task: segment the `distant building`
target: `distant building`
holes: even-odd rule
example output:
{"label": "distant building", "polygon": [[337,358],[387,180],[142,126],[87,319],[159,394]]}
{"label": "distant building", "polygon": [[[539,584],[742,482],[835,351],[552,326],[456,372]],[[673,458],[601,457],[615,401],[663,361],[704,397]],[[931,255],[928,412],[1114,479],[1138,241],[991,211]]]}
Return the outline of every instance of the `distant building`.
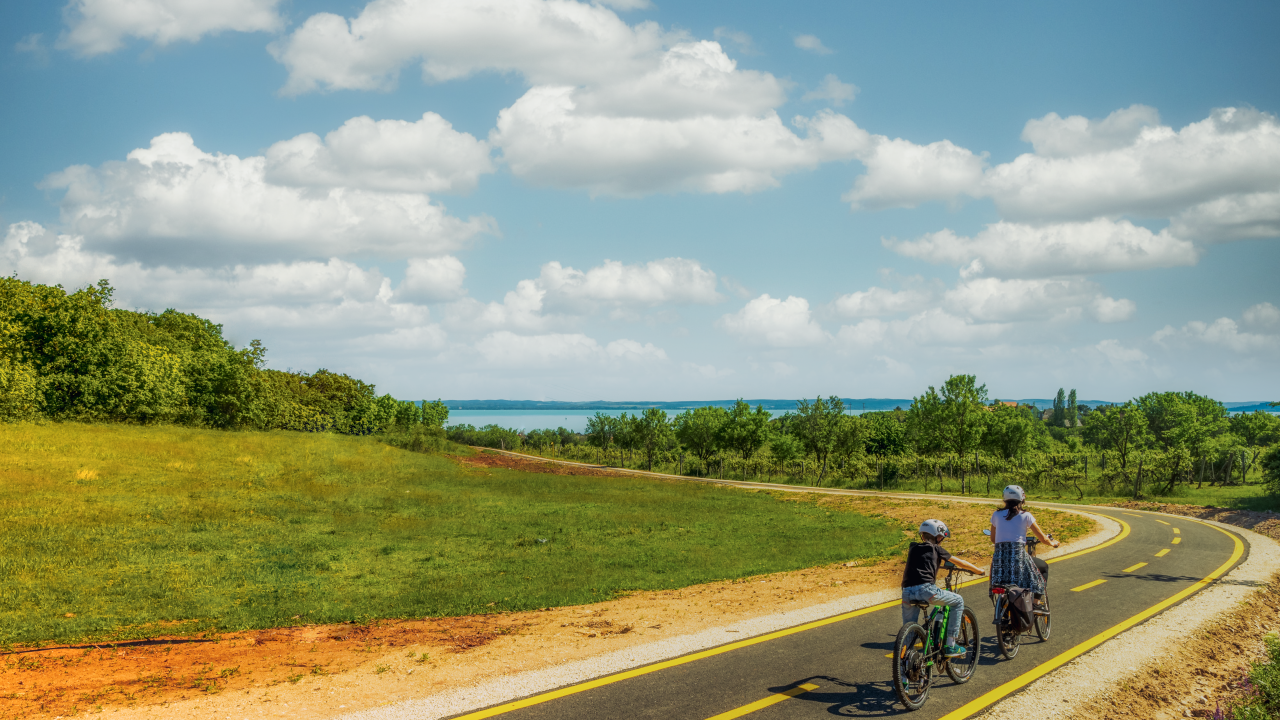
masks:
{"label": "distant building", "polygon": [[1041,414],[1042,421],[1049,421],[1052,419],[1054,411],[1051,409],[1047,409]]}

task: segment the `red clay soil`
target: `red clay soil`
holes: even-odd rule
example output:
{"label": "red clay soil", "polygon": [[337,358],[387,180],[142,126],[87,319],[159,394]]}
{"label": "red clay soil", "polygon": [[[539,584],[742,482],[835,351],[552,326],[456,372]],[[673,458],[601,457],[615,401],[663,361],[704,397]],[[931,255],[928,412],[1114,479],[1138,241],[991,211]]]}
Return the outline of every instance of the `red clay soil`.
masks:
{"label": "red clay soil", "polygon": [[400,646],[425,646],[437,653],[460,652],[483,646],[499,636],[521,630],[522,624],[502,615],[295,627],[221,634],[204,637],[161,637],[140,641],[21,649],[0,655],[5,667],[0,672],[0,717],[60,716],[101,710],[105,706],[130,706],[174,701],[232,690],[297,682],[306,676],[321,676],[346,670]]}

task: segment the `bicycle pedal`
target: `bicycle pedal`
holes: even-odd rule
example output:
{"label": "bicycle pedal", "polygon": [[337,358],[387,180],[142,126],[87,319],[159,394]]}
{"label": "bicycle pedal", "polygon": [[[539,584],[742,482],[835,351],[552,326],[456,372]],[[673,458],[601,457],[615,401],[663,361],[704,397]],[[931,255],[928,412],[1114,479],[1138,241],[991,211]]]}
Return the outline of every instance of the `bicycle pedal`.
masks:
{"label": "bicycle pedal", "polygon": [[1039,616],[1043,616],[1047,617],[1050,616],[1050,612],[1042,610],[1033,610],[1033,615]]}

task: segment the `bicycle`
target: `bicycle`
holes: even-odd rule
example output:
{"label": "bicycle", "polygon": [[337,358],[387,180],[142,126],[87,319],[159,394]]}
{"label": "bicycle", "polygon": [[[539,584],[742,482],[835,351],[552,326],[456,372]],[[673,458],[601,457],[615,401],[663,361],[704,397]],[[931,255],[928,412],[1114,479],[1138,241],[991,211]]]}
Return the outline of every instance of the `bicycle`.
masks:
{"label": "bicycle", "polygon": [[[1033,624],[1028,628],[1021,631],[1015,630],[1009,618],[1009,609],[1006,597],[1007,585],[993,584],[989,591],[995,615],[994,623],[997,627],[996,638],[1002,655],[1007,659],[1012,659],[1017,655],[1022,639],[1033,631],[1041,642],[1047,641],[1051,633],[1051,613],[1046,579],[1045,592],[1037,599],[1033,609]],[[1034,559],[1037,553],[1037,547],[1040,541],[1035,536],[1026,536],[1026,552]],[[990,535],[990,530],[983,530],[984,534]],[[1050,533],[1049,539],[1054,539]]]}
{"label": "bicycle", "polygon": [[[980,648],[976,617],[970,608],[966,607],[961,615],[957,643],[967,651],[963,657],[949,658],[943,657],[944,633],[951,607],[934,605],[923,626],[917,623],[905,623],[899,631],[894,644],[893,682],[896,695],[909,710],[920,709],[926,702],[938,669],[942,668],[956,684],[964,684],[972,678],[977,665]],[[952,562],[945,562],[942,567],[948,571],[944,582],[947,591],[953,591],[952,574],[959,570]],[[911,605],[928,610],[929,603],[916,601]]]}

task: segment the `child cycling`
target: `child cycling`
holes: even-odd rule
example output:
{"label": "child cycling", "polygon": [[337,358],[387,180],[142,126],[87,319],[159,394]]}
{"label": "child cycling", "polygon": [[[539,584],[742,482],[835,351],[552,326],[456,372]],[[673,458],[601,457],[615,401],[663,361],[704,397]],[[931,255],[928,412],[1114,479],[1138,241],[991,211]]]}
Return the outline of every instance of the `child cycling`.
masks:
{"label": "child cycling", "polygon": [[1038,599],[1044,593],[1048,571],[1048,565],[1031,557],[1026,551],[1026,536],[1029,531],[1042,541],[1056,548],[1060,543],[1046,536],[1031,513],[1024,509],[1025,493],[1019,485],[1006,486],[1002,494],[1005,504],[1004,508],[996,511],[991,518],[991,540],[995,546],[991,567],[992,585],[1013,585],[1031,590]]}
{"label": "child cycling", "polygon": [[957,593],[942,590],[936,585],[938,572],[943,562],[949,561],[960,568],[979,575],[986,574],[983,570],[969,563],[954,557],[940,545],[950,534],[947,527],[941,520],[929,519],[920,524],[919,531],[922,542],[914,542],[910,544],[902,581],[902,616],[904,624],[918,621],[920,609],[910,604],[914,601],[951,607],[946,627],[943,654],[947,657],[963,657],[967,651],[956,644],[960,618],[964,609],[964,599]]}

